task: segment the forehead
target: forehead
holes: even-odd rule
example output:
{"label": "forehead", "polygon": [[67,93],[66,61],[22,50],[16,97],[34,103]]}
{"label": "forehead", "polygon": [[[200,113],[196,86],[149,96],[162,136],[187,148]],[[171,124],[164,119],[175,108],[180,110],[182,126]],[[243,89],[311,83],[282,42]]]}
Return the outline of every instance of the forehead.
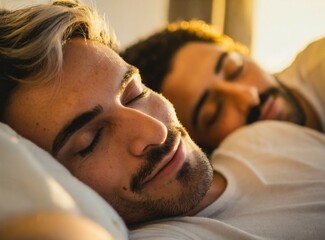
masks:
{"label": "forehead", "polygon": [[62,74],[60,77],[65,80],[61,82],[59,78],[58,81],[54,81],[53,84],[62,85],[63,91],[67,86],[71,85],[75,88],[78,87],[77,82],[85,83],[94,83],[97,81],[103,80],[99,76],[102,74],[107,74],[107,84],[114,84],[118,85],[117,81],[113,80],[120,76],[115,76],[124,74],[120,71],[125,68],[125,64],[121,58],[112,50],[108,47],[94,41],[86,41],[82,39],[75,39],[68,43],[64,48],[64,61]]}
{"label": "forehead", "polygon": [[210,85],[214,78],[214,69],[218,58],[224,50],[221,47],[213,43],[192,42],[187,44],[176,53],[172,63],[171,71],[166,77],[163,82],[162,88],[162,92],[174,105],[178,115],[183,124],[187,125],[187,121],[189,121],[191,112],[199,98],[206,88]]}
{"label": "forehead", "polygon": [[179,50],[175,55],[174,57],[172,66],[176,69],[176,68],[186,70],[189,66],[194,67],[196,66],[196,71],[198,71],[212,60],[213,60],[224,51],[225,51],[221,46],[215,43],[201,42],[190,42],[185,45],[181,48]]}
{"label": "forehead", "polygon": [[68,43],[64,48],[64,60],[62,72],[57,78],[47,84],[36,86],[21,86],[13,95],[6,114],[8,123],[22,135],[37,143],[46,149],[50,148],[50,143],[59,130],[74,117],[85,111],[92,109],[96,105],[101,104],[107,108],[111,107],[109,99],[113,99],[122,80],[127,67],[127,64],[115,53],[109,48],[98,43],[81,39],[75,39]]}

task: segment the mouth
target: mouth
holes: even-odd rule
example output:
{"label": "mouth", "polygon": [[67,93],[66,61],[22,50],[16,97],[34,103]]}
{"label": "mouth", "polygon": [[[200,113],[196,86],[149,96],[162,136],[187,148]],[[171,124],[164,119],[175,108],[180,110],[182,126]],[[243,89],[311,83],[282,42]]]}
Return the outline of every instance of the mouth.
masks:
{"label": "mouth", "polygon": [[247,117],[246,122],[248,125],[257,121],[271,119],[275,119],[275,118],[277,114],[277,109],[275,104],[277,96],[279,95],[279,90],[275,88],[272,88],[259,95],[260,101],[259,105],[253,107],[250,111]]}
{"label": "mouth", "polygon": [[275,104],[276,100],[276,96],[272,95],[270,95],[262,106],[261,105],[261,110],[260,115],[258,120],[267,120],[276,119],[277,113],[276,105]]}
{"label": "mouth", "polygon": [[171,150],[157,165],[150,175],[144,179],[143,184],[147,184],[149,182],[163,179],[168,177],[176,172],[180,169],[183,164],[185,160],[185,156],[183,144],[180,135],[175,141]]}

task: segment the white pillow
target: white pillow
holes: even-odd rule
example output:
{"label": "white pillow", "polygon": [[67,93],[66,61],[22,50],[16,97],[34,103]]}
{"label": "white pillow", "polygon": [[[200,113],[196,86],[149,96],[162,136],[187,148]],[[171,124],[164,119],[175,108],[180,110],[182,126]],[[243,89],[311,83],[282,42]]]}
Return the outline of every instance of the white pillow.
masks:
{"label": "white pillow", "polygon": [[20,136],[7,125],[0,123],[0,151],[1,155],[0,178],[0,221],[5,220],[16,215],[41,211],[56,210],[69,212],[73,214],[80,214],[94,221],[103,227],[113,236],[117,239],[127,239],[128,234],[126,226],[120,217],[112,207],[94,191],[70,174],[70,172],[54,159],[51,155],[28,140]]}

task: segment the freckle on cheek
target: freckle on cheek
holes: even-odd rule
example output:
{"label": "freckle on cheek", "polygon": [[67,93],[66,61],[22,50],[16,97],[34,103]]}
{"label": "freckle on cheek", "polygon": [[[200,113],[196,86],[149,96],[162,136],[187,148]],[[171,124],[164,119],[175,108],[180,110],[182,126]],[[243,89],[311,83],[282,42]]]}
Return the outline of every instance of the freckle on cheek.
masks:
{"label": "freckle on cheek", "polygon": [[127,191],[127,188],[126,187],[122,187],[123,190],[126,191]]}

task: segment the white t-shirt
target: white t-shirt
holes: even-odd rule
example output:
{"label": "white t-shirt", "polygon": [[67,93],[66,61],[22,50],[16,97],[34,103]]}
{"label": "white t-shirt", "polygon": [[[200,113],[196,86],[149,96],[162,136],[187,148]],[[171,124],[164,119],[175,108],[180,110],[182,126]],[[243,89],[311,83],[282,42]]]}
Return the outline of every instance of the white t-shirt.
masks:
{"label": "white t-shirt", "polygon": [[299,53],[293,63],[287,68],[281,72],[276,75],[280,81],[301,93],[311,104],[314,108],[320,118],[323,130],[325,133],[325,38],[316,41],[307,46],[303,51]]}
{"label": "white t-shirt", "polygon": [[240,129],[232,133],[213,154],[211,161],[214,169],[220,172],[227,179],[227,186],[225,192],[216,201],[193,217],[179,217],[154,222],[130,233],[130,239],[237,239],[325,239],[325,135],[311,129],[285,122],[269,121],[263,121]]}

